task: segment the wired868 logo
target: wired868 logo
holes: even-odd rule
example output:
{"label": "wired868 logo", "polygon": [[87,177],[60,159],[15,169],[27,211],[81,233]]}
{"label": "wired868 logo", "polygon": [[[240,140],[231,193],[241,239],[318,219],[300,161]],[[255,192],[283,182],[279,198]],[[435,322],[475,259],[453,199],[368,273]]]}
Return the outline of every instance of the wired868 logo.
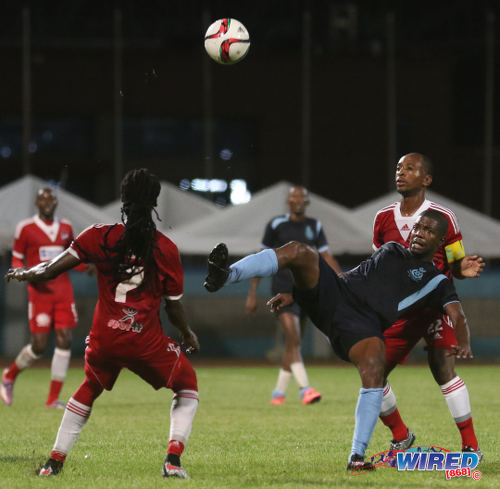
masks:
{"label": "wired868 logo", "polygon": [[446,479],[466,476],[477,480],[481,479],[482,475],[480,471],[474,470],[478,465],[480,460],[478,454],[473,452],[452,452],[443,448],[434,446],[421,446],[410,448],[404,451],[395,451],[393,450],[382,452],[371,457],[370,462],[377,467],[381,466],[395,468],[399,471],[444,471]]}

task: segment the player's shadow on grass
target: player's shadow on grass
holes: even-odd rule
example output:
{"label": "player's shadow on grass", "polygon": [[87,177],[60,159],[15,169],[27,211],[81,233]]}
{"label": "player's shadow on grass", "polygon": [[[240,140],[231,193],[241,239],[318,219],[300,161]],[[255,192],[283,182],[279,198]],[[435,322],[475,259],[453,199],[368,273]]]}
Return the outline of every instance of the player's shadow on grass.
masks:
{"label": "player's shadow on grass", "polygon": [[31,461],[35,460],[36,457],[32,454],[20,455],[14,455],[12,454],[8,455],[2,454],[4,455],[0,455],[0,464],[7,463],[15,463],[22,462]]}

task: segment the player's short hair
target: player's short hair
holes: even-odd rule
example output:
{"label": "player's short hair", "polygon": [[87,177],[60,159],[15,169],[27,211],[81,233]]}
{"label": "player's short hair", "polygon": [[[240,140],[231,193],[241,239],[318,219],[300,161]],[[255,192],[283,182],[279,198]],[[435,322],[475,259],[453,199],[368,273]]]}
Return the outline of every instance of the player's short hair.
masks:
{"label": "player's short hair", "polygon": [[422,164],[425,170],[428,175],[433,176],[434,172],[434,167],[433,163],[429,157],[423,154],[420,154],[422,162]]}
{"label": "player's short hair", "polygon": [[449,224],[447,219],[443,213],[437,210],[433,209],[427,209],[420,214],[421,217],[427,217],[433,220],[437,223],[438,231],[442,237],[446,236],[448,229]]}

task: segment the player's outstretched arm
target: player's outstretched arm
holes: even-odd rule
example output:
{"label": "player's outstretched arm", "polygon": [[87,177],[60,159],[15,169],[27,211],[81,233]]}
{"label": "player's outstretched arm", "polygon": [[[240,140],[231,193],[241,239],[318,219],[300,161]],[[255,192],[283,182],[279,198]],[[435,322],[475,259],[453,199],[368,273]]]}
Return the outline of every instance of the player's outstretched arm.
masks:
{"label": "player's outstretched arm", "polygon": [[449,316],[454,328],[458,344],[453,346],[453,351],[449,354],[457,356],[457,358],[472,359],[473,356],[470,344],[470,333],[466,318],[460,302],[453,302],[445,306],[446,314]]}
{"label": "player's outstretched arm", "polygon": [[188,325],[186,320],[184,308],[180,300],[171,300],[165,299],[165,308],[169,321],[179,330],[181,337],[181,343],[185,348],[187,353],[195,353],[200,350],[200,345],[197,336]]}
{"label": "player's outstretched arm", "polygon": [[454,277],[458,279],[471,278],[478,278],[484,269],[485,265],[483,258],[477,255],[467,255],[459,261],[454,262],[450,264],[450,268]]}
{"label": "player's outstretched arm", "polygon": [[37,282],[43,282],[51,280],[63,273],[78,265],[81,261],[66,250],[50,261],[43,262],[29,269],[21,268],[11,269],[6,273],[5,278],[8,282],[13,279],[20,281]]}

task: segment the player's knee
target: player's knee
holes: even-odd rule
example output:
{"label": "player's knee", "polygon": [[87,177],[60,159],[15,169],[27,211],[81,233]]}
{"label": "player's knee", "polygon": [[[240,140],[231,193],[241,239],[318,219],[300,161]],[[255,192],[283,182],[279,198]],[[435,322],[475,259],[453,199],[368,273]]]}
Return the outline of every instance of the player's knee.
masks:
{"label": "player's knee", "polygon": [[290,263],[302,263],[314,257],[315,253],[314,249],[307,245],[303,243],[296,241],[291,241],[285,245]]}
{"label": "player's knee", "polygon": [[87,406],[92,406],[95,399],[103,392],[103,388],[96,379],[87,377],[85,379],[73,396],[75,400]]}
{"label": "player's knee", "polygon": [[36,335],[37,336],[33,336],[31,343],[33,353],[38,356],[38,355],[42,355],[45,351],[47,347],[47,338],[46,336],[42,336]]}
{"label": "player's knee", "polygon": [[63,349],[67,350],[71,347],[71,343],[72,337],[71,330],[67,329],[59,329],[56,333],[56,343],[57,347]]}
{"label": "player's knee", "polygon": [[198,391],[197,380],[196,374],[193,368],[188,359],[184,357],[181,368],[172,380],[172,383],[170,387],[174,392],[178,392],[183,390]]}

